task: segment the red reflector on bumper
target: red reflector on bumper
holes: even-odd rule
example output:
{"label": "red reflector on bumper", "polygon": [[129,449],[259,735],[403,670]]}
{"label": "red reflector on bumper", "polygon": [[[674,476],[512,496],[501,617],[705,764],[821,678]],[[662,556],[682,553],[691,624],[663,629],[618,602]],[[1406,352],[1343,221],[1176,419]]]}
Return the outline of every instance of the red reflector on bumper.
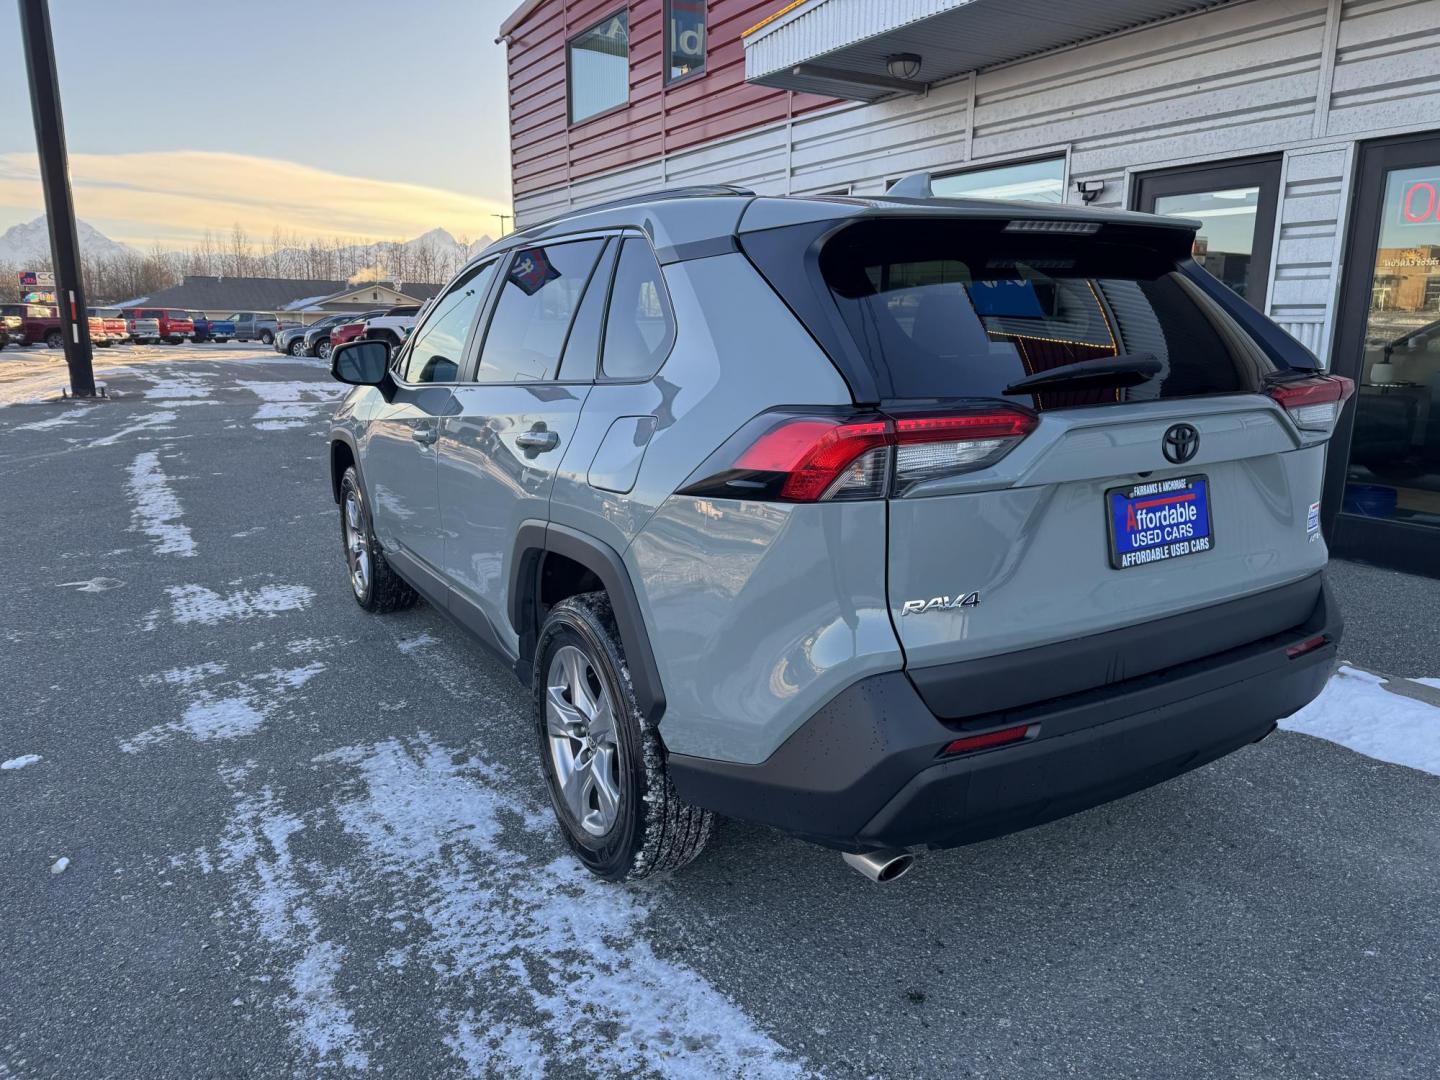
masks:
{"label": "red reflector on bumper", "polygon": [[1287,648],[1286,652],[1289,659],[1294,659],[1320,648],[1329,641],[1324,635],[1319,635]]}
{"label": "red reflector on bumper", "polygon": [[942,755],[952,755],[994,747],[1024,740],[1030,731],[1030,724],[1017,727],[984,733],[957,739],[946,745],[942,751]]}

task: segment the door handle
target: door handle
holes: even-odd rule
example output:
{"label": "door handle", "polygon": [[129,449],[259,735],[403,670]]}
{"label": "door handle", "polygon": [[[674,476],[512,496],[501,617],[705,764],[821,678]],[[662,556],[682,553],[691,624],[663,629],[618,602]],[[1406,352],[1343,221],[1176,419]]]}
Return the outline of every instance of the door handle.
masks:
{"label": "door handle", "polygon": [[542,452],[554,449],[559,443],[559,435],[556,431],[542,430],[532,430],[516,435],[516,445],[525,450],[537,452]]}
{"label": "door handle", "polygon": [[438,427],[428,427],[416,427],[411,430],[410,437],[412,440],[425,446],[433,445],[439,439],[439,432]]}

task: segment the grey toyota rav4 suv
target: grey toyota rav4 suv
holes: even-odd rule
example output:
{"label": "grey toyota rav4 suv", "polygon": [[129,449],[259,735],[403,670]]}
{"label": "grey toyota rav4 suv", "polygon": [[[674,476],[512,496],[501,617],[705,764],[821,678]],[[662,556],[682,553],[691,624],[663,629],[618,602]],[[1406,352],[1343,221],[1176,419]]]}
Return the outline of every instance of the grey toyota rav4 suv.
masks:
{"label": "grey toyota rav4 suv", "polygon": [[761,197],[728,187],[663,192],[575,212],[497,241],[448,284],[392,362],[383,343],[359,341],[335,349],[332,373],[356,387],[337,409],[329,456],[351,589],[364,610],[383,613],[425,599],[496,651],[533,690],[535,748],[564,837],[588,869],[617,880],[683,866],[704,846],[715,814],[767,824],[834,849],[874,881],[898,877],[919,853],[1023,829],[1160,782],[1260,739],[1322,690],[1342,625],[1325,583],[1319,508],[1326,443],[1352,388],[1192,260],[1195,222],[1078,208],[938,199],[915,177],[890,198]]}

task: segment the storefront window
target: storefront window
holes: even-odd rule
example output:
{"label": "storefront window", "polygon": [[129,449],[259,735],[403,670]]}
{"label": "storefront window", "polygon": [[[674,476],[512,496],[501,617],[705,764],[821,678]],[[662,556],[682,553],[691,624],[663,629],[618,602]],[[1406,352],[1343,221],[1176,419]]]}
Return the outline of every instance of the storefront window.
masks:
{"label": "storefront window", "polygon": [[567,68],[570,123],[576,123],[626,103],[629,95],[628,13],[622,9],[570,40],[567,46]]}
{"label": "storefront window", "polygon": [[1279,186],[1281,160],[1277,155],[1265,158],[1182,168],[1141,175],[1135,187],[1134,209],[1200,222],[1193,247],[1195,261],[1262,312],[1267,298],[1270,259]]}
{"label": "storefront window", "polygon": [[1348,476],[1342,508],[1352,514],[1440,526],[1440,165],[1389,170],[1385,177],[1378,243],[1375,250]]}
{"label": "storefront window", "polygon": [[665,0],[666,53],[666,82],[673,82],[703,73],[705,65],[706,25],[706,0]]}
{"label": "storefront window", "polygon": [[1162,215],[1198,219],[1202,224],[1194,243],[1194,256],[1197,262],[1239,295],[1246,296],[1255,240],[1260,188],[1253,186],[1226,190],[1156,197],[1154,212]]}
{"label": "storefront window", "polygon": [[938,197],[960,197],[1052,203],[1063,203],[1065,163],[1063,157],[973,170],[932,179],[932,193]]}

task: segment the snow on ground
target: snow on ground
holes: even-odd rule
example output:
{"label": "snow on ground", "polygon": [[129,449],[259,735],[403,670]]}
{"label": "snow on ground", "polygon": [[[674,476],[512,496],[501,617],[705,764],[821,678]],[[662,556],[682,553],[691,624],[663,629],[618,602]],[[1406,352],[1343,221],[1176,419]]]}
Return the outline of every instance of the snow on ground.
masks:
{"label": "snow on ground", "polygon": [[[1440,775],[1440,709],[1385,689],[1386,678],[1342,664],[1319,697],[1306,708],[1279,723],[1281,728],[1333,741],[1372,758]],[[1414,680],[1426,685],[1440,685],[1440,680],[1424,679]]]}
{"label": "snow on ground", "polygon": [[37,763],[42,760],[41,755],[35,754],[26,754],[0,762],[0,770],[15,770],[22,769],[30,765]]}
{"label": "snow on ground", "polygon": [[70,406],[63,412],[45,419],[15,426],[13,431],[38,431],[47,430],[75,422],[94,409],[94,406]]}
{"label": "snow on ground", "polygon": [[252,393],[264,402],[253,417],[255,427],[264,430],[271,430],[306,426],[321,410],[331,406],[347,392],[348,388],[342,385],[319,382],[260,382],[237,380],[237,386]]}
{"label": "snow on ground", "polygon": [[200,742],[241,738],[256,731],[287,702],[290,691],[298,690],[326,668],[317,662],[291,669],[276,669],[241,680],[209,685],[209,681],[224,673],[223,665],[209,662],[194,667],[169,671],[160,676],[161,681],[180,688],[186,704],[179,719],[155,725],[121,742],[120,747],[125,753],[135,753],[166,742],[180,734]]}
{"label": "snow on ground", "polygon": [[158,452],[148,451],[138,455],[129,467],[126,490],[134,504],[132,529],[142,531],[151,538],[156,554],[171,554],[187,557],[196,555],[196,547],[188,527],[182,522],[183,510],[160,463]]}
{"label": "snow on ground", "polygon": [[159,410],[144,417],[135,423],[94,440],[87,444],[88,448],[95,448],[113,445],[129,435],[144,431],[159,429],[164,430],[170,429],[177,416],[175,412],[167,410]]}
{"label": "snow on ground", "polygon": [[275,616],[280,613],[305,608],[315,598],[314,590],[302,585],[266,585],[254,590],[242,589],[223,596],[202,585],[169,586],[166,591],[170,599],[173,621],[178,624],[197,623],[212,625],[225,621]]}

